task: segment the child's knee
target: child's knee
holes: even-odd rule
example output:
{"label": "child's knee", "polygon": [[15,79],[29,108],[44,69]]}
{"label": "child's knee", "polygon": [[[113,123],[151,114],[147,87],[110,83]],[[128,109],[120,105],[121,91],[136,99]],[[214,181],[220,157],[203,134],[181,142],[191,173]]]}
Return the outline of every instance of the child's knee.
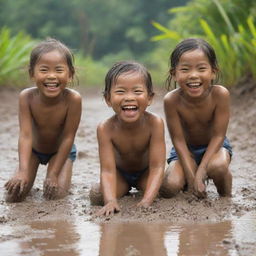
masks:
{"label": "child's knee", "polygon": [[211,178],[217,178],[226,176],[229,171],[227,163],[223,162],[214,162],[216,163],[212,163],[208,168],[208,176]]}
{"label": "child's knee", "polygon": [[182,190],[183,186],[181,183],[176,182],[172,182],[168,181],[170,182],[163,182],[162,186],[160,188],[159,192],[162,197],[166,198],[170,198],[174,196],[180,192]]}
{"label": "child's knee", "polygon": [[100,188],[100,184],[98,183],[92,185],[89,193],[89,198],[92,206],[93,205],[104,205],[103,195]]}

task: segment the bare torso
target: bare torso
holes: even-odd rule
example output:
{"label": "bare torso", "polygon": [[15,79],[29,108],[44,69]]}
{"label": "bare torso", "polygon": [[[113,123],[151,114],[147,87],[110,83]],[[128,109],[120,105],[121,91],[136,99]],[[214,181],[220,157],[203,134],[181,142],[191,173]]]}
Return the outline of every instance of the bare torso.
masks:
{"label": "bare torso", "polygon": [[213,93],[214,88],[213,87],[205,98],[200,101],[196,102],[190,102],[186,100],[183,96],[180,91],[176,91],[175,99],[178,113],[180,121],[187,144],[192,145],[207,145],[212,137],[212,133],[216,103],[214,99],[214,91]]}
{"label": "bare torso", "polygon": [[151,122],[155,116],[147,112],[146,112],[140,123],[130,126],[122,127],[115,116],[108,120],[108,124],[111,138],[114,149],[116,164],[117,168],[120,168],[128,172],[135,172],[143,170],[149,166],[149,146],[151,135]]}
{"label": "bare torso", "polygon": [[70,94],[69,89],[66,89],[58,100],[45,102],[41,100],[38,90],[35,88],[30,91],[29,97],[29,105],[31,113],[32,119],[33,144],[33,148],[38,151],[44,153],[52,153],[57,152],[59,145],[61,141],[68,109],[69,95]]}

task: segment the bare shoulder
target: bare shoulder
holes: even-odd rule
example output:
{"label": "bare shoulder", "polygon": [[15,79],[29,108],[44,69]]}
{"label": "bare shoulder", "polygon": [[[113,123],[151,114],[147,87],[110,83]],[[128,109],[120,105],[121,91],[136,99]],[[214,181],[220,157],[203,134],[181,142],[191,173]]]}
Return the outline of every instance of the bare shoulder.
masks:
{"label": "bare shoulder", "polygon": [[221,85],[214,85],[213,88],[212,92],[212,96],[216,99],[222,98],[225,99],[229,98],[230,94],[228,89]]}
{"label": "bare shoulder", "polygon": [[38,91],[37,87],[32,87],[24,89],[20,92],[19,96],[19,100],[25,102],[23,101],[28,101],[34,96],[38,93]]}
{"label": "bare shoulder", "polygon": [[73,89],[67,88],[65,90],[65,94],[68,100],[72,102],[81,102],[81,96],[79,92]]}
{"label": "bare shoulder", "polygon": [[21,96],[19,97],[25,97],[29,95],[33,95],[34,93],[38,91],[37,87],[28,87],[30,88],[26,88],[21,91],[19,95]]}
{"label": "bare shoulder", "polygon": [[115,121],[115,116],[113,116],[105,120],[100,122],[97,126],[97,133],[100,134],[109,134],[111,130],[113,130],[114,125]]}
{"label": "bare shoulder", "polygon": [[[164,133],[164,123],[163,119],[159,116],[153,113],[149,112],[146,111],[145,114],[146,120],[146,124],[147,128],[151,135],[158,136],[156,137],[163,135]],[[144,130],[145,132],[145,129]]]}
{"label": "bare shoulder", "polygon": [[178,102],[180,95],[180,90],[179,88],[174,90],[173,90],[167,93],[164,97],[164,102],[165,106],[167,103],[168,105],[171,104],[176,104]]}
{"label": "bare shoulder", "polygon": [[149,112],[147,112],[146,110],[145,115],[148,121],[150,126],[153,127],[158,126],[162,126],[163,124],[163,119],[159,116],[153,113]]}

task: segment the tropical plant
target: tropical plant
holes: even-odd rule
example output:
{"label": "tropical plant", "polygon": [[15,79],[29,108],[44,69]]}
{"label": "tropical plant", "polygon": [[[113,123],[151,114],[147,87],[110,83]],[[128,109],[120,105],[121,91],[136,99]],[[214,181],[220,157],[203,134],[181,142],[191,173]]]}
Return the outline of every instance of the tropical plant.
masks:
{"label": "tropical plant", "polygon": [[209,1],[203,0],[196,0],[189,2],[186,6],[169,9],[169,11],[178,15],[170,23],[171,29],[153,21],[153,26],[163,33],[155,36],[151,40],[156,41],[168,38],[172,40],[175,44],[182,39],[188,37],[201,37],[207,40],[213,46],[216,51],[223,80],[227,86],[234,85],[242,76],[249,75],[253,75],[256,80],[256,28],[254,22],[254,17],[256,17],[256,5],[255,1],[223,0],[213,0]]}
{"label": "tropical plant", "polygon": [[11,33],[9,29],[4,27],[0,31],[0,86],[7,85],[22,85],[26,81],[27,75],[26,65],[28,61],[30,52],[34,44],[30,37],[21,32],[16,35],[12,36],[11,37]]}

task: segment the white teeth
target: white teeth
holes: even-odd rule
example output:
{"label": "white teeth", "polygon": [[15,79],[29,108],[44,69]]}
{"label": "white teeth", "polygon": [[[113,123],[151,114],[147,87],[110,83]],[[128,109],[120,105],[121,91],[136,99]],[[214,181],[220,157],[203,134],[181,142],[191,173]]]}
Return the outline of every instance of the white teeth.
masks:
{"label": "white teeth", "polygon": [[54,83],[46,83],[45,86],[50,87],[58,87],[58,84]]}
{"label": "white teeth", "polygon": [[200,87],[200,83],[189,83],[187,84],[189,87],[196,88]]}
{"label": "white teeth", "polygon": [[122,109],[125,110],[135,110],[138,108],[135,106],[123,106]]}

